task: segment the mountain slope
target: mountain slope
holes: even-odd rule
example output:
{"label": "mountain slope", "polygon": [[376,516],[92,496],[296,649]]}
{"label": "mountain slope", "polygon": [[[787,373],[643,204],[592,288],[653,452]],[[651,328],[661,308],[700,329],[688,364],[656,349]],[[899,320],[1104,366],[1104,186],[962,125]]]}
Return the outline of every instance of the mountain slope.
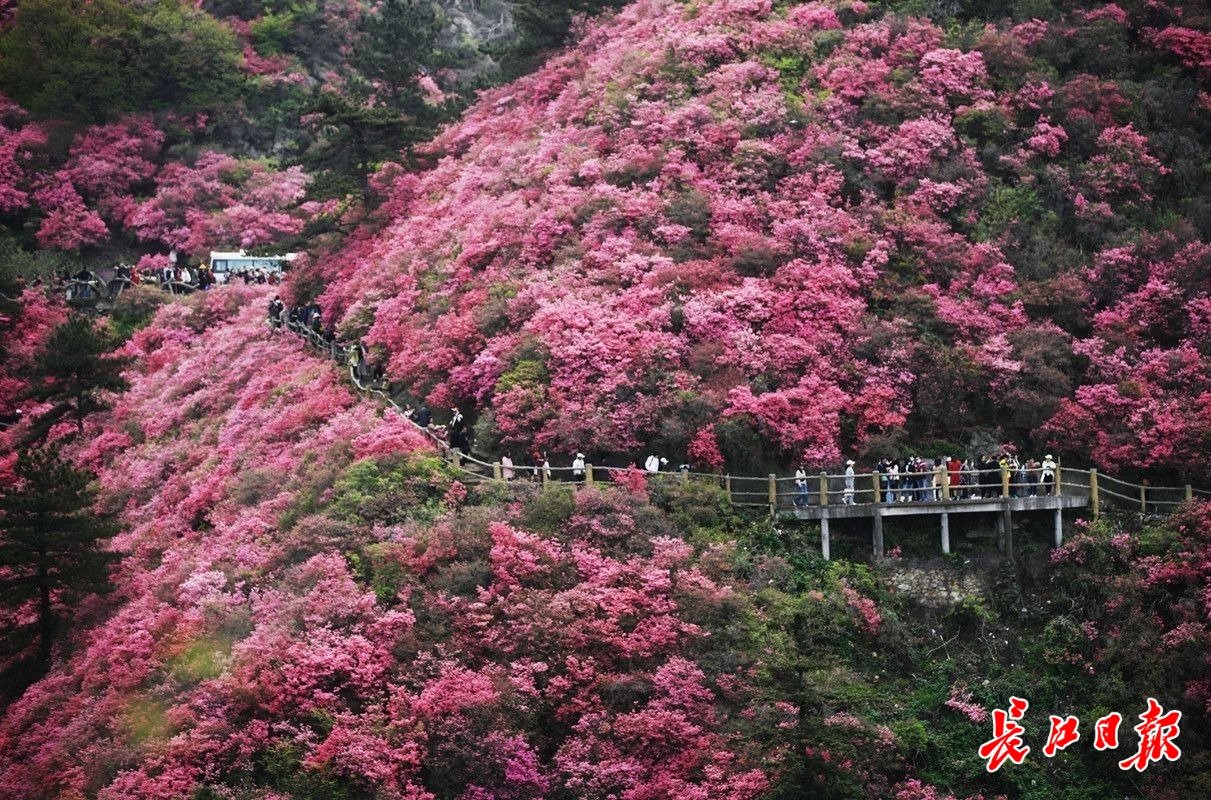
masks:
{"label": "mountain slope", "polygon": [[910,446],[941,452],[1013,442],[1043,446],[1121,470],[1160,469],[1202,480],[1208,476],[1208,219],[1203,192],[1209,109],[1194,48],[1206,39],[1202,11],[1151,4],[1040,7],[1044,19],[958,20],[949,27],[867,3],[679,2],[648,0],[592,26],[577,46],[517,83],[490,93],[429,146],[437,166],[414,175],[387,169],[376,179],[385,199],[377,219],[298,281],[300,295],[319,281],[328,318],[376,347],[392,376],[435,406],[472,405],[484,412],[480,439],[487,447],[633,455],[652,449],[705,466],[740,472],[791,461],[830,465],[848,454],[876,456]]}

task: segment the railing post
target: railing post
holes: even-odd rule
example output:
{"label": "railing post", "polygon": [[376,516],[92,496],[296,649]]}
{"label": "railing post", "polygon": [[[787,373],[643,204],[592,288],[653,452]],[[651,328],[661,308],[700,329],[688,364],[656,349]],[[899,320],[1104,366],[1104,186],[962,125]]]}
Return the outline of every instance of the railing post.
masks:
{"label": "railing post", "polygon": [[734,501],[732,491],[732,479],[730,473],[725,475],[725,488],[730,506],[734,506]]}
{"label": "railing post", "polygon": [[947,464],[947,469],[942,474],[941,486],[942,492],[942,499],[948,502],[951,498],[951,493],[949,473],[949,469]]}
{"label": "railing post", "polygon": [[1056,466],[1053,472],[1053,494],[1057,497],[1061,495],[1062,489],[1062,477],[1060,464],[1057,462]]}
{"label": "railing post", "polygon": [[1141,506],[1141,513],[1147,514],[1147,484],[1140,484],[1139,491]]}
{"label": "railing post", "polygon": [[1091,468],[1089,473],[1090,479],[1090,504],[1092,515],[1095,519],[1099,516],[1099,502],[1098,479],[1098,473],[1096,468]]}
{"label": "railing post", "polygon": [[768,499],[772,515],[776,512],[777,504],[777,479],[775,474],[768,474]]}
{"label": "railing post", "polygon": [[829,505],[829,483],[827,474],[825,472],[821,472],[819,476],[819,484],[820,504],[823,508]]}
{"label": "railing post", "polygon": [[1001,468],[1002,498],[1010,498],[1010,476],[1011,474],[1009,468],[1006,466]]}
{"label": "railing post", "polygon": [[882,512],[880,507],[876,507],[873,519],[872,542],[872,553],[873,557],[876,562],[881,562],[884,557],[883,524]]}
{"label": "railing post", "polygon": [[683,484],[688,483],[689,477],[689,470],[680,470],[680,479]]}
{"label": "railing post", "polygon": [[548,472],[544,465],[540,465],[539,470],[541,478],[541,485],[544,490],[548,487],[549,479]]}
{"label": "railing post", "polygon": [[1186,484],[1184,488],[1185,490],[1185,502],[1191,502],[1193,499],[1193,492],[1192,485]]}
{"label": "railing post", "polygon": [[590,463],[586,463],[585,471],[585,475],[586,485],[592,486],[594,483],[594,478],[593,465]]}
{"label": "railing post", "polygon": [[882,503],[881,482],[881,477],[879,471],[875,471],[871,473],[874,501],[875,505]]}
{"label": "railing post", "polygon": [[500,462],[496,462],[492,464],[493,475],[493,479],[498,481],[503,480],[503,475],[502,466]]}

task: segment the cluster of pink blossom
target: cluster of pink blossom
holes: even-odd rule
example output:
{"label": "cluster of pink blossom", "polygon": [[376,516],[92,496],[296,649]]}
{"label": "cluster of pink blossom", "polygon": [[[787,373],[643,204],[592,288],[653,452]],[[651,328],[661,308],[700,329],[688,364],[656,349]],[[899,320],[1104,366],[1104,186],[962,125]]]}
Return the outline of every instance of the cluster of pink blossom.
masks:
{"label": "cluster of pink blossom", "polygon": [[[1173,697],[1182,697],[1191,709],[1191,718],[1211,711],[1211,655],[1211,593],[1207,589],[1211,575],[1211,504],[1196,501],[1165,522],[1162,528],[1142,532],[1135,524],[1103,522],[1089,526],[1053,553],[1052,561],[1059,566],[1058,580],[1080,581],[1080,590],[1095,601],[1085,612],[1094,617],[1080,622],[1082,636],[1072,643],[1062,657],[1091,673],[1117,673],[1133,681],[1144,663],[1150,672],[1146,679],[1155,683],[1161,675]],[[1154,543],[1163,538],[1165,544],[1158,548]]]}
{"label": "cluster of pink blossom", "polygon": [[1211,332],[1211,303],[1208,299],[1208,283],[1211,279],[1211,248],[1202,243],[1183,243],[1170,235],[1147,237],[1136,245],[1106,249],[1097,255],[1087,273],[1086,291],[1094,313],[1092,335],[1075,343],[1075,350],[1090,361],[1088,381],[1063,403],[1048,425],[1048,435],[1089,452],[1098,464],[1110,466],[1127,463],[1149,468],[1165,467],[1200,477],[1211,473],[1211,460],[1206,443],[1211,440],[1211,362],[1205,345]]}
{"label": "cluster of pink blossom", "polygon": [[[435,405],[470,404],[491,408],[503,442],[567,452],[590,449],[636,451],[679,419],[676,446],[704,467],[722,463],[721,418],[750,426],[786,458],[825,465],[902,426],[919,407],[923,369],[952,361],[955,393],[1036,399],[1044,419],[1064,390],[1042,386],[1033,360],[1042,339],[1072,356],[1072,338],[1041,315],[1030,316],[1024,298],[1064,291],[1080,263],[1042,287],[1023,286],[1012,250],[1018,218],[1005,220],[1010,232],[982,235],[993,179],[1032,192],[1054,191],[1079,223],[1104,232],[1121,230],[1154,192],[1168,170],[1148,136],[1124,117],[1129,104],[1115,82],[1083,73],[1063,79],[1030,68],[1054,36],[1066,42],[1086,31],[1135,24],[1115,5],[1061,19],[987,26],[973,47],[957,48],[942,29],[927,20],[871,15],[864,5],[841,3],[795,5],[717,0],[694,5],[650,0],[590,26],[579,45],[527,78],[490,92],[430,145],[436,166],[415,174],[388,168],[373,181],[384,201],[371,225],[317,265],[327,289],[320,301],[327,316],[380,350],[390,375]],[[1000,156],[980,155],[969,132],[978,124],[996,132]],[[1205,273],[1185,299],[1196,316],[1207,290]],[[1091,300],[1077,311],[1091,317],[1100,310]],[[1093,143],[1079,125],[1099,128]],[[1187,441],[1172,448],[1190,457]]]}
{"label": "cluster of pink blossom", "polygon": [[29,205],[34,177],[31,161],[32,157],[45,146],[47,141],[45,131],[37,124],[28,122],[26,112],[0,92],[0,212],[8,213],[24,209]]}
{"label": "cluster of pink blossom", "polygon": [[76,134],[64,160],[48,169],[44,163],[51,159],[45,132],[40,125],[25,122],[24,112],[0,94],[0,212],[25,211],[35,206],[41,217],[36,235],[41,246],[72,251],[109,243],[111,237],[124,235],[148,246],[179,250],[200,256],[213,247],[255,247],[300,233],[308,218],[331,209],[331,205],[303,202],[308,176],[298,167],[275,169],[262,160],[239,158],[205,148],[188,162],[175,160],[166,147],[166,135],[149,116],[130,116],[112,124],[88,127]]}
{"label": "cluster of pink blossom", "polygon": [[973,701],[971,690],[957,685],[951,688],[950,698],[943,704],[957,711],[975,723],[985,723],[988,718],[988,712],[985,707]]}

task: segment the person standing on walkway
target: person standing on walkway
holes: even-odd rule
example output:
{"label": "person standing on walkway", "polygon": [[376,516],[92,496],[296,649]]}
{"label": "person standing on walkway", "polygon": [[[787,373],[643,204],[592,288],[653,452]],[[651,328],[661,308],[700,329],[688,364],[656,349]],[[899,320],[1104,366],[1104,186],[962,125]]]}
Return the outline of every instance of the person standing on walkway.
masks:
{"label": "person standing on walkway", "polygon": [[514,462],[508,454],[504,454],[501,459],[502,475],[505,481],[512,481],[515,477]]}
{"label": "person standing on walkway", "polygon": [[797,507],[806,507],[808,504],[808,488],[807,475],[802,465],[795,471],[796,496],[793,503]]}
{"label": "person standing on walkway", "polygon": [[422,402],[413,413],[412,418],[415,423],[422,428],[426,429],[430,426],[432,419],[431,411],[426,404]]}
{"label": "person standing on walkway", "polygon": [[469,441],[469,434],[464,417],[458,407],[451,408],[452,416],[448,429],[451,446],[458,450],[464,454],[469,454],[470,450]]}
{"label": "person standing on walkway", "polygon": [[268,310],[268,316],[269,324],[275,329],[281,327],[282,317],[282,313],[284,309],[284,305],[279,296],[275,295],[269,305]]}
{"label": "person standing on walkway", "polygon": [[946,463],[947,474],[950,497],[952,499],[962,499],[963,495],[962,487],[962,477],[963,463],[956,457],[949,457]]}
{"label": "person standing on walkway", "polygon": [[572,463],[572,475],[574,483],[582,483],[585,481],[586,469],[585,457],[583,453],[577,452]]}
{"label": "person standing on walkway", "polygon": [[1041,478],[1043,493],[1047,496],[1052,496],[1055,492],[1055,472],[1057,465],[1051,454],[1046,454],[1041,466]]}
{"label": "person standing on walkway", "polygon": [[843,505],[854,505],[855,479],[856,474],[854,467],[855,463],[852,459],[846,461],[846,466],[844,484]]}

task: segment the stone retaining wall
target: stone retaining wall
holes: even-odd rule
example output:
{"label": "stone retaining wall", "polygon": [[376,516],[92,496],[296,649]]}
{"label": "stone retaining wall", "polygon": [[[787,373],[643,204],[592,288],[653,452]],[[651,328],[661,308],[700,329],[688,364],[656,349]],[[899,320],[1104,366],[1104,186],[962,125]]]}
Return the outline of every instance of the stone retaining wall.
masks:
{"label": "stone retaining wall", "polygon": [[919,564],[890,562],[883,565],[882,570],[884,578],[890,589],[896,593],[910,597],[923,605],[933,607],[947,607],[968,599],[985,596],[989,587],[986,573],[966,567],[960,568],[939,564]]}

